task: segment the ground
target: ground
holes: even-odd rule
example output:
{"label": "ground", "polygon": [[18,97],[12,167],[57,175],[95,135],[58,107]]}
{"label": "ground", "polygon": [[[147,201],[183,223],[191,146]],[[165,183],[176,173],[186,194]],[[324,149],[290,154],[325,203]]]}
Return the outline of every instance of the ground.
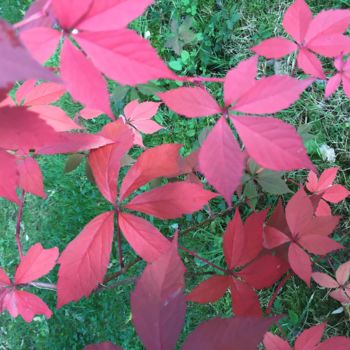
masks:
{"label": "ground", "polygon": [[[281,23],[282,16],[291,1],[253,0],[159,0],[144,16],[133,23],[133,28],[143,35],[147,35],[162,57],[175,70],[187,75],[222,76],[239,61],[251,54],[249,48],[265,38],[283,34]],[[142,349],[132,325],[129,302],[132,285],[102,292],[54,311],[52,318],[48,320],[40,316],[28,325],[20,318],[12,320],[7,313],[0,314],[0,349],[82,349],[86,344],[109,340],[128,349]],[[58,246],[61,251],[81,230],[88,221],[108,207],[95,187],[86,179],[84,163],[68,175],[63,173],[67,156],[54,156],[40,160],[44,175],[48,200],[27,196],[22,228],[25,249],[39,241],[46,247]],[[336,165],[341,168],[337,181],[350,188],[350,123],[349,114],[350,102],[340,90],[329,100],[323,99],[324,83],[319,81],[291,108],[277,116],[298,127],[306,124],[310,125],[312,137],[306,144],[311,158],[320,170]],[[329,298],[326,291],[314,286],[310,290],[298,278],[291,278],[274,305],[273,312],[277,314],[283,313],[287,315],[282,322],[282,328],[291,340],[304,329],[323,321],[328,321],[327,335],[350,335],[349,318],[345,312],[332,314],[341,305]],[[163,108],[155,119],[166,128],[154,136],[145,138],[145,144],[149,147],[167,142],[184,144],[183,153],[188,154],[194,146],[202,127],[213,125],[214,119],[186,120]],[[187,247],[200,252],[203,256],[219,265],[223,264],[221,249],[221,239],[228,217],[217,219],[211,224],[192,231],[183,241]],[[0,239],[0,266],[12,273],[18,261],[14,238],[16,214],[16,206],[0,199],[0,225],[2,233]],[[189,303],[182,339],[202,321],[215,316],[231,316],[230,299],[228,293],[225,298],[213,304],[202,306]],[[13,23],[20,20],[31,0],[3,0],[0,5],[0,16]],[[334,207],[334,212],[344,217],[335,235],[345,246],[349,247],[349,201]],[[194,222],[202,222],[209,214],[204,211],[196,215],[172,222],[153,221],[164,234],[169,234],[177,223],[184,228],[192,226]],[[135,91],[125,91],[111,83],[115,112],[119,114],[125,102],[137,96]],[[313,0],[308,2],[314,13],[326,8],[350,8],[350,0]],[[290,73],[293,57],[288,61],[284,61],[279,65],[261,60],[260,73],[271,74],[275,70]],[[210,271],[209,267],[184,255],[184,259],[191,275],[195,268],[201,272]],[[319,149],[323,143],[335,149],[336,159],[333,163],[323,159]],[[72,116],[81,108],[65,96],[59,104]],[[335,267],[350,258],[348,250],[331,256]],[[54,292],[39,290],[38,294],[53,308],[55,304]],[[273,292],[273,288],[261,292],[261,302],[266,306]],[[107,120],[86,123],[89,130],[98,130]],[[277,198],[269,196],[263,198],[259,205],[275,205]],[[302,171],[288,175],[294,179],[303,182],[306,173]],[[191,276],[188,290],[202,280],[203,276]],[[222,201],[214,200],[211,210],[215,212],[222,211]],[[130,271],[130,276],[139,274],[143,267],[142,262]],[[209,88],[219,98],[221,93],[220,86],[213,84]],[[127,261],[131,261],[134,257],[126,242],[123,248],[127,253]],[[111,269],[118,270],[117,254],[114,250]],[[43,282],[54,282],[58,267]],[[192,18],[191,34],[182,24],[191,22],[185,17]],[[180,54],[178,40],[185,45]],[[328,271],[328,266],[321,263],[319,267]],[[163,88],[158,84],[147,89]],[[244,214],[249,214],[247,207],[242,208]],[[146,98],[145,87],[139,87]],[[50,63],[57,63],[57,55]]]}

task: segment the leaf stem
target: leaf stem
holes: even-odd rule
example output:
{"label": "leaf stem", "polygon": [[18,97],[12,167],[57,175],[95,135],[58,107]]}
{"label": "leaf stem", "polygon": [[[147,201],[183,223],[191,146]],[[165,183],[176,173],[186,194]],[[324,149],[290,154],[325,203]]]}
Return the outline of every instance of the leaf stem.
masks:
{"label": "leaf stem", "polygon": [[196,83],[197,82],[210,82],[219,83],[223,83],[225,82],[225,78],[206,77],[190,77],[180,76],[178,80],[184,82]]}
{"label": "leaf stem", "polygon": [[272,307],[280,291],[284,286],[288,280],[292,277],[292,273],[289,272],[281,281],[275,290],[268,304],[268,306],[266,310],[266,315],[268,315],[271,313]]}
{"label": "leaf stem", "polygon": [[19,207],[18,208],[18,212],[16,226],[16,232],[15,236],[18,250],[20,258],[21,259],[23,258],[23,254],[20,237],[21,231],[21,222],[23,214],[23,209],[25,198],[25,192],[26,191],[22,190]]}

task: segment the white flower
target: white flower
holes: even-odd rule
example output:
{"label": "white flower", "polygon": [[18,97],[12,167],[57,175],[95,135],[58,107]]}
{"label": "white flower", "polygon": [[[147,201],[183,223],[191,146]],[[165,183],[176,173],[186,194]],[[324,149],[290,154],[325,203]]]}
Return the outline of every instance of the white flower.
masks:
{"label": "white flower", "polygon": [[334,149],[326,144],[322,144],[319,149],[320,152],[323,159],[329,162],[335,162],[336,158],[335,151]]}

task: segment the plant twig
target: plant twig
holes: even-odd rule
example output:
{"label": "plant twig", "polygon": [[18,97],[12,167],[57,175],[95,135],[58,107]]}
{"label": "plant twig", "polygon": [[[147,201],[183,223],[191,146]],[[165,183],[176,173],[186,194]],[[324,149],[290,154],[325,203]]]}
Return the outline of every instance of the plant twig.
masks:
{"label": "plant twig", "polygon": [[23,258],[23,254],[20,237],[21,229],[21,222],[23,214],[23,209],[25,198],[25,192],[26,191],[22,190],[20,201],[20,203],[18,207],[18,212],[16,226],[16,232],[15,236],[18,250],[20,258],[21,259]]}
{"label": "plant twig", "polygon": [[197,82],[210,82],[219,83],[223,83],[225,82],[225,78],[206,77],[188,77],[182,76],[177,80],[184,82],[196,83]]}
{"label": "plant twig", "polygon": [[124,285],[131,284],[136,282],[138,278],[137,276],[132,276],[134,277],[127,278],[116,282],[109,285],[100,284],[98,288],[93,292],[95,292],[99,293],[100,292],[107,289],[111,289]]}
{"label": "plant twig", "polygon": [[121,234],[120,229],[118,223],[117,225],[116,234],[117,236],[118,252],[120,267],[122,270],[124,267],[124,263],[122,250],[121,239]]}
{"label": "plant twig", "polygon": [[55,284],[40,282],[32,282],[28,285],[41,289],[51,290],[55,291],[57,290],[57,286]]}
{"label": "plant twig", "polygon": [[114,279],[115,279],[125,273],[132,267],[142,260],[139,256],[138,258],[137,258],[128,264],[123,267],[125,268],[123,268],[119,271],[106,277],[103,282],[103,284],[105,284]]}
{"label": "plant twig", "polygon": [[269,302],[268,306],[266,310],[266,315],[268,315],[271,313],[272,307],[280,291],[284,286],[288,280],[292,277],[292,273],[289,272],[281,281],[275,290]]}

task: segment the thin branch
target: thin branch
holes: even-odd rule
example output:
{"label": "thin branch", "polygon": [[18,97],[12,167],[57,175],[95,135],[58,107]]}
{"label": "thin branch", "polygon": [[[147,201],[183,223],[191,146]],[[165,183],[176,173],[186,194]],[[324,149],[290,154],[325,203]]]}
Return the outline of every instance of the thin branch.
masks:
{"label": "thin branch", "polygon": [[132,267],[142,260],[139,256],[138,258],[137,258],[128,264],[124,266],[121,270],[111,275],[106,277],[103,282],[103,284],[105,284],[114,279],[115,279],[125,273]]}
{"label": "thin branch", "polygon": [[18,250],[20,258],[21,260],[23,257],[23,253],[20,239],[21,227],[21,222],[23,214],[23,209],[25,198],[25,192],[26,191],[22,190],[19,207],[18,208],[18,212],[16,226],[16,232],[15,236]]}
{"label": "thin branch", "polygon": [[95,292],[99,293],[100,292],[107,289],[111,289],[116,288],[123,285],[131,284],[136,282],[138,278],[137,276],[132,276],[134,277],[127,278],[116,282],[109,285],[100,284],[98,288],[93,292]]}
{"label": "thin branch", "polygon": [[212,216],[205,220],[197,224],[179,232],[179,236],[185,236],[191,232],[201,227],[205,226],[209,224],[216,219],[220,217],[226,216],[228,214],[232,213],[234,210],[235,209],[231,207],[213,216]]}
{"label": "thin branch", "polygon": [[210,82],[219,83],[223,83],[225,82],[225,78],[206,77],[187,77],[183,76],[178,78],[180,79],[176,79],[183,82],[197,83],[198,82]]}
{"label": "thin branch", "polygon": [[222,268],[217,265],[212,263],[206,259],[200,256],[194,252],[180,245],[179,244],[179,249],[180,249],[196,258],[197,259],[202,261],[208,265],[220,271],[225,273],[225,275],[228,271]]}
{"label": "thin branch", "polygon": [[57,286],[55,284],[40,282],[32,282],[28,285],[41,289],[43,289],[55,291],[57,290]]}
{"label": "thin branch", "polygon": [[288,280],[292,277],[292,273],[289,272],[281,281],[275,290],[270,300],[267,308],[266,313],[268,315],[271,313],[272,307],[280,291],[284,286]]}
{"label": "thin branch", "polygon": [[121,239],[121,234],[120,229],[118,224],[117,223],[116,234],[117,236],[118,252],[120,267],[122,269],[124,269],[124,263],[122,250]]}

